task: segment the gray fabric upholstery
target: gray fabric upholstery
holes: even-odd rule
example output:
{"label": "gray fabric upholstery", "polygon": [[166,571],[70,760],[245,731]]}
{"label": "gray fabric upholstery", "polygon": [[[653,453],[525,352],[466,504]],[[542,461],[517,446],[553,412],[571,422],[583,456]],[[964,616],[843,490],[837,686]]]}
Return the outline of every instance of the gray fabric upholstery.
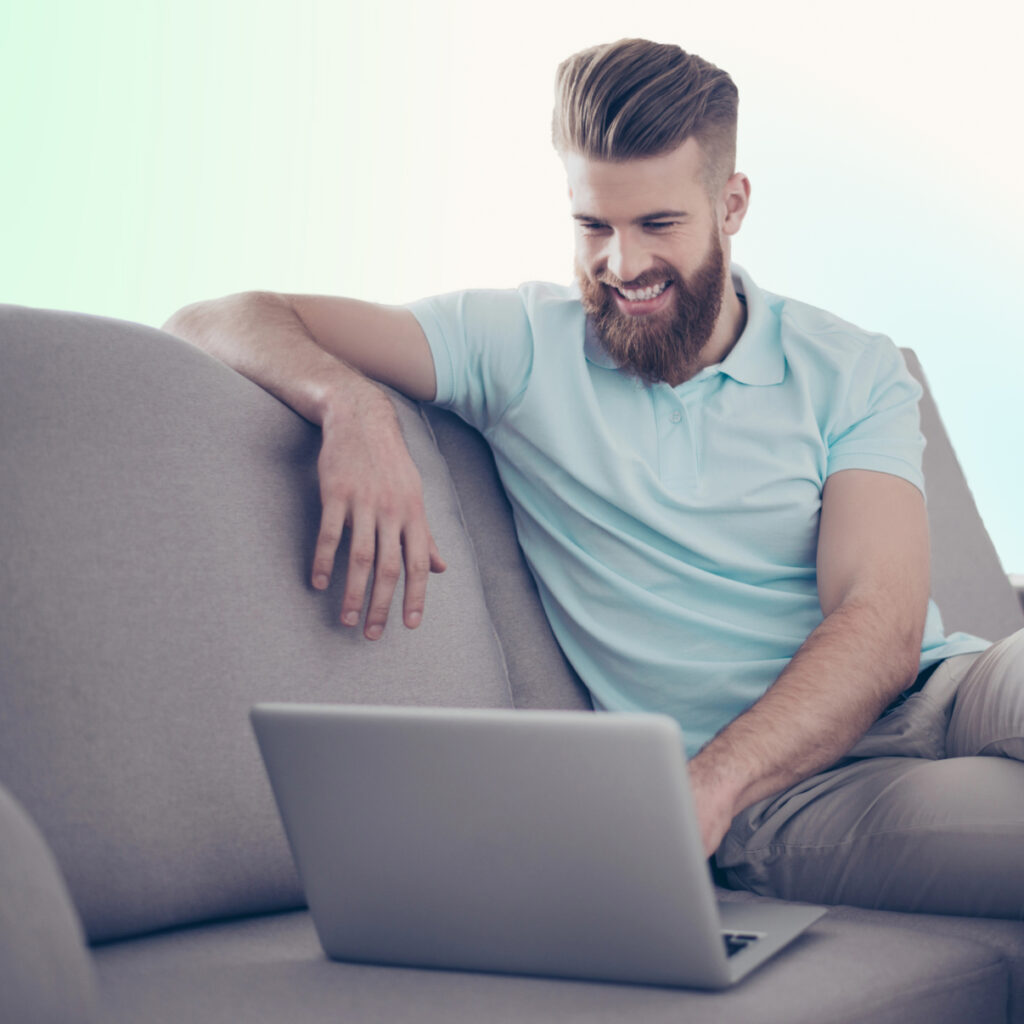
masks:
{"label": "gray fabric upholstery", "polygon": [[425,405],[440,450],[445,457],[459,498],[467,530],[475,546],[486,598],[506,659],[515,707],[524,708],[592,709],[589,694],[557,644],[539,601],[537,589],[516,539],[511,507],[502,488],[491,452],[480,434],[448,411]]}
{"label": "gray fabric upholstery", "polygon": [[98,1020],[92,959],[85,946],[82,929],[52,855],[38,831],[9,793],[0,785],[0,987],[0,1020],[9,1024],[89,1024]]}
{"label": "gray fabric upholstery", "polygon": [[1001,639],[1024,627],[1024,615],[978,512],[916,355],[911,349],[902,349],[904,359],[913,375],[921,382],[925,390],[921,403],[922,430],[926,439],[924,462],[932,553],[932,594],[942,614],[946,632],[963,631],[994,641]]}
{"label": "gray fabric upholstery", "polygon": [[202,1022],[206,1024],[281,1024],[319,1024],[330,1020],[354,1024],[456,1024],[549,1022],[703,1024],[835,1024],[870,1021],[874,1024],[982,1024],[1006,1020],[1006,967],[987,948],[943,935],[914,937],[902,927],[851,920],[837,924],[825,917],[789,948],[731,990],[718,993],[494,975],[343,964],[325,960],[308,916],[298,913],[182,931],[102,948],[96,951],[103,1007],[111,1024]]}
{"label": "gray fabric upholstery", "polygon": [[510,706],[511,697],[501,652],[485,605],[471,542],[465,534],[446,467],[416,406],[399,401],[401,425],[425,481],[428,516],[451,568],[431,581],[430,604],[421,629],[411,633],[396,619],[376,645],[338,624],[343,571],[325,596],[308,584],[320,511],[314,467],[320,432],[259,388],[178,339],[145,327],[102,318],[0,306],[0,586],[6,606],[0,634],[0,666],[5,712],[0,718],[0,778],[29,811],[55,853],[92,941],[190,921],[302,905],[300,890],[247,718],[248,707],[260,699]]}
{"label": "gray fabric upholstery", "polygon": [[[848,906],[836,906],[829,909],[828,921],[842,930],[850,923],[883,929],[896,928],[908,933],[907,942],[936,935],[946,936],[970,943],[984,945],[1004,960],[1008,972],[1008,987],[1007,1020],[1011,1024],[1024,1024],[1024,922],[1011,920],[974,918],[931,914],[919,914],[874,910]],[[717,888],[718,899],[728,902],[743,902],[762,903],[776,901],[748,892]]]}

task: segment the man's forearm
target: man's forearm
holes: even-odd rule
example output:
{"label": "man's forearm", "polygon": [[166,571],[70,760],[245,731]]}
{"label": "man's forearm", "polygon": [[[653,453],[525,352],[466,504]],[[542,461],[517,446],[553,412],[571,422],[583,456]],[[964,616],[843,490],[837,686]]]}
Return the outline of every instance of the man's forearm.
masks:
{"label": "man's forearm", "polygon": [[[349,557],[340,619],[346,625],[358,624],[367,589],[371,590],[364,635],[376,640],[384,629],[392,597],[404,564],[406,579],[403,600],[404,623],[412,629],[421,622],[428,573],[443,571],[445,567],[426,520],[421,479],[405,445],[395,410],[384,389],[317,342],[288,298],[271,293],[250,292],[188,306],[174,314],[163,328],[199,347],[269,391],[301,415],[322,428],[322,444],[317,464],[322,507],[320,530],[313,559],[312,583],[317,590],[329,587],[343,532],[349,531]],[[350,337],[385,334],[394,322],[368,305],[330,298],[331,316],[348,320],[353,307],[371,315],[356,319]],[[409,349],[398,346],[393,361],[401,368],[394,378],[408,382],[415,393],[427,395],[432,387],[433,371],[424,337],[418,374],[401,373]],[[376,363],[387,369],[387,358]]]}
{"label": "man's forearm", "polygon": [[273,293],[246,292],[187,306],[177,312],[163,325],[163,329],[201,348],[273,394],[311,422],[322,425],[330,399],[340,388],[373,386],[363,375],[320,347],[312,337],[286,299]]}
{"label": "man's forearm", "polygon": [[700,797],[718,803],[723,818],[729,818],[754,802],[782,790],[835,762],[855,743],[888,704],[915,676],[919,662],[921,631],[901,614],[887,614],[885,610],[866,602],[843,604],[832,612],[808,638],[769,690],[753,705],[716,735],[690,763],[690,773]]}

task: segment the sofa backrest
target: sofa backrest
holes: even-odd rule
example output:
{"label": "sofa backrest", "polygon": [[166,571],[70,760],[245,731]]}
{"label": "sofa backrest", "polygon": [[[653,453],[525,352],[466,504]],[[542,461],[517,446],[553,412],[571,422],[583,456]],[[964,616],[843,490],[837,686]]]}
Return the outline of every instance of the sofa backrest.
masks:
{"label": "sofa backrest", "polygon": [[908,368],[925,389],[920,405],[922,431],[926,439],[923,466],[927,496],[931,549],[931,575],[932,595],[941,612],[946,633],[961,631],[996,641],[1024,627],[1024,614],[978,511],[937,408],[919,360],[913,350],[904,348],[902,352]]}
{"label": "sofa backrest", "polygon": [[0,308],[0,582],[4,605],[0,636],[0,780],[33,817],[55,854],[90,939],[94,942],[193,921],[298,906],[302,897],[247,717],[250,704],[263,700],[511,706],[508,677],[454,489],[428,424],[416,405],[398,399],[401,427],[424,479],[428,517],[449,570],[431,579],[423,625],[408,632],[396,614],[376,644],[338,623],[344,571],[325,595],[308,584],[319,515],[316,463],[320,432],[254,385],[187,344],[156,330],[111,319],[7,306]]}

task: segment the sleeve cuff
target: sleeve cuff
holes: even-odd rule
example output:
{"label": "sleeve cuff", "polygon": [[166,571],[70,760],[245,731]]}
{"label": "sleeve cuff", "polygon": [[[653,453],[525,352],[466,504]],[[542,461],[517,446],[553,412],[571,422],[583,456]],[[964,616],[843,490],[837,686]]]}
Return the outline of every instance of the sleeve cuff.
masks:
{"label": "sleeve cuff", "polygon": [[432,306],[432,299],[427,298],[407,304],[405,308],[411,312],[421,326],[429,345],[434,363],[436,383],[436,392],[432,403],[443,406],[450,404],[454,394],[454,374],[450,346],[442,322],[436,314]]}

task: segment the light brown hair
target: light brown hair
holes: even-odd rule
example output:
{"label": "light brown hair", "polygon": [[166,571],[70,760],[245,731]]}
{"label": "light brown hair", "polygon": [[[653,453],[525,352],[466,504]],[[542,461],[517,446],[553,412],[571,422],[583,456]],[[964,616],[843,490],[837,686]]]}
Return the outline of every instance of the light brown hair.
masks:
{"label": "light brown hair", "polygon": [[642,39],[624,39],[617,42],[588,48],[567,58],[557,67],[552,142],[561,156],[572,151],[589,158],[617,162],[661,155],[677,148],[690,137],[696,138],[705,154],[703,180],[710,195],[715,195],[734,170],[735,162],[738,90],[728,74],[709,62],[674,45],[656,43]]}

